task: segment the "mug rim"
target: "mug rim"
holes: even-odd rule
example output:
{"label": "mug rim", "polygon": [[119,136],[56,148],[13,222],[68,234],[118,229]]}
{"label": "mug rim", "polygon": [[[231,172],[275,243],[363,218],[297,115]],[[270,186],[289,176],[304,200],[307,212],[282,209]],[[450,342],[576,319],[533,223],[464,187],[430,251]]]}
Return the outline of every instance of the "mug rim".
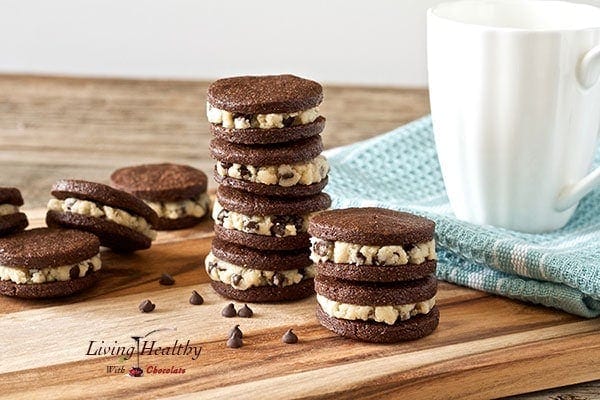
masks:
{"label": "mug rim", "polygon": [[427,11],[428,18],[436,18],[445,22],[450,23],[469,28],[493,31],[514,32],[522,33],[533,32],[537,33],[542,32],[579,32],[600,29],[600,22],[594,25],[584,24],[580,27],[545,27],[533,28],[523,27],[503,26],[478,22],[469,22],[446,15],[440,15],[441,9],[455,5],[463,5],[467,3],[471,3],[480,6],[486,4],[517,5],[521,5],[525,3],[545,5],[561,6],[600,14],[600,8],[590,4],[579,3],[575,3],[559,0],[459,0],[455,1],[448,1],[441,3],[429,8]]}

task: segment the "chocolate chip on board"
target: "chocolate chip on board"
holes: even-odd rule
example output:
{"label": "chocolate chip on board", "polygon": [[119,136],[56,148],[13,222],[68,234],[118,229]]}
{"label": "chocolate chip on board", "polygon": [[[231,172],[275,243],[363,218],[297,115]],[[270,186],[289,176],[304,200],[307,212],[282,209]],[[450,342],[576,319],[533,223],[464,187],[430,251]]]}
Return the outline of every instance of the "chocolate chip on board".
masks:
{"label": "chocolate chip on board", "polygon": [[242,347],[243,343],[242,338],[236,335],[232,335],[227,341],[227,347],[232,348],[237,348]]}
{"label": "chocolate chip on board", "polygon": [[163,273],[160,279],[159,280],[159,284],[162,285],[169,286],[174,284],[175,282],[174,278],[169,274]]}
{"label": "chocolate chip on board", "polygon": [[195,290],[193,290],[192,293],[191,297],[189,299],[189,303],[193,305],[199,305],[203,304],[204,300],[202,296]]}
{"label": "chocolate chip on board", "polygon": [[141,312],[146,313],[152,312],[155,309],[156,305],[152,303],[149,299],[145,299],[147,300],[142,301],[138,307]]}
{"label": "chocolate chip on board", "polygon": [[250,318],[253,316],[253,312],[245,303],[243,307],[239,309],[237,314],[239,317],[246,318]]}
{"label": "chocolate chip on board", "polygon": [[228,338],[231,338],[235,336],[240,338],[240,340],[243,336],[243,333],[239,327],[239,325],[235,325],[229,332],[228,334]]}
{"label": "chocolate chip on board", "polygon": [[237,315],[234,304],[233,303],[229,303],[226,307],[222,309],[221,314],[223,317],[230,318],[234,317]]}
{"label": "chocolate chip on board", "polygon": [[286,331],[286,332],[282,337],[282,342],[286,344],[294,344],[298,342],[298,338],[296,334],[294,333],[292,329],[290,329]]}

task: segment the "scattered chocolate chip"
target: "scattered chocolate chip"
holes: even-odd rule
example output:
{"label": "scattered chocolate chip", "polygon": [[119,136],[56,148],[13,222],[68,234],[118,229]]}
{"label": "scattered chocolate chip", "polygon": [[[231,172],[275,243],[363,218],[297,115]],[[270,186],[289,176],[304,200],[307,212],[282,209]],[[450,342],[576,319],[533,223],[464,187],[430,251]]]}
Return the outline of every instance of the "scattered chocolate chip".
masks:
{"label": "scattered chocolate chip", "polygon": [[235,336],[231,336],[227,341],[227,347],[232,348],[238,348],[242,347],[243,343],[242,338],[237,336],[238,335],[233,335]]}
{"label": "scattered chocolate chip", "polygon": [[298,274],[302,276],[303,277],[305,276],[306,272],[305,268],[302,268],[298,269]]}
{"label": "scattered chocolate chip", "polygon": [[222,309],[221,314],[223,317],[230,318],[235,317],[237,314],[233,303],[229,303],[226,307]]}
{"label": "scattered chocolate chip", "polygon": [[327,256],[329,252],[329,250],[330,242],[324,241],[318,241],[313,244],[313,245],[312,249],[314,253],[320,256]]}
{"label": "scattered chocolate chip", "polygon": [[217,218],[217,222],[220,222],[218,223],[223,224],[225,218],[227,218],[229,214],[229,211],[224,209],[223,209],[218,213]]}
{"label": "scattered chocolate chip", "polygon": [[282,337],[282,342],[288,344],[294,344],[298,342],[298,338],[296,334],[295,333],[294,334],[292,329],[289,329]]}
{"label": "scattered chocolate chip", "polygon": [[209,273],[211,273],[216,267],[217,269],[218,263],[216,262],[209,261],[208,264],[209,269]]}
{"label": "scattered chocolate chip", "polygon": [[402,246],[405,251],[406,252],[408,253],[410,251],[414,248],[417,247],[413,244],[407,244]]}
{"label": "scattered chocolate chip", "polygon": [[80,271],[79,267],[77,265],[72,267],[71,268],[69,271],[69,275],[70,279],[75,279],[79,277]]}
{"label": "scattered chocolate chip", "polygon": [[291,116],[287,116],[289,117],[284,118],[282,122],[285,127],[291,127],[295,120],[295,117]]}
{"label": "scattered chocolate chip", "polygon": [[366,262],[366,258],[362,253],[358,252],[356,254],[356,258],[358,262],[358,263],[363,264]]}
{"label": "scattered chocolate chip", "polygon": [[239,317],[246,318],[250,318],[253,316],[253,312],[245,303],[243,307],[239,309],[237,314]]}
{"label": "scattered chocolate chip", "polygon": [[254,231],[258,230],[259,226],[259,224],[255,221],[250,221],[252,220],[245,222],[245,227],[250,230]]}
{"label": "scattered chocolate chip", "polygon": [[159,280],[159,284],[169,286],[174,284],[175,282],[174,278],[170,275],[165,273],[164,272]]}
{"label": "scattered chocolate chip", "polygon": [[239,325],[236,325],[232,328],[231,328],[228,334],[228,338],[237,337],[239,337],[241,340],[243,336],[243,333],[239,327]]}
{"label": "scattered chocolate chip", "polygon": [[155,308],[156,307],[148,298],[140,303],[138,307],[141,312],[146,313],[152,312]]}
{"label": "scattered chocolate chip", "polygon": [[199,305],[203,304],[204,300],[202,296],[195,290],[193,290],[192,293],[191,297],[189,299],[189,303],[193,305]]}
{"label": "scattered chocolate chip", "polygon": [[221,167],[225,169],[228,169],[232,167],[233,165],[232,163],[224,162],[220,162]]}
{"label": "scattered chocolate chip", "polygon": [[289,179],[294,177],[294,173],[292,172],[286,172],[282,174],[281,173],[280,178],[285,179]]}
{"label": "scattered chocolate chip", "polygon": [[293,222],[297,232],[301,232],[303,230],[304,224],[304,218],[301,216],[294,216],[294,218]]}
{"label": "scattered chocolate chip", "polygon": [[282,274],[278,272],[276,272],[273,276],[272,280],[273,284],[279,287],[283,287],[285,282],[285,276]]}
{"label": "scattered chocolate chip", "polygon": [[372,261],[373,265],[380,265],[379,259],[377,254],[375,254],[374,256],[373,254]]}
{"label": "scattered chocolate chip", "polygon": [[233,274],[231,278],[233,285],[235,286],[239,285],[239,284],[243,278],[241,275],[237,274]]}
{"label": "scattered chocolate chip", "polygon": [[248,178],[251,176],[251,172],[249,170],[245,165],[241,165],[240,168],[240,174],[242,178]]}

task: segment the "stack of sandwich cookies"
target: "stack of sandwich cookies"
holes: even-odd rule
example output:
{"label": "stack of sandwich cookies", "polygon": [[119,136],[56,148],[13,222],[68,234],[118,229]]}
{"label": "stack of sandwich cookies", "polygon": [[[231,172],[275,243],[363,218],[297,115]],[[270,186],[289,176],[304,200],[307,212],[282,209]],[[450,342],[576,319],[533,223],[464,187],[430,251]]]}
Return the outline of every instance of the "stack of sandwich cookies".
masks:
{"label": "stack of sandwich cookies", "polygon": [[116,188],[126,191],[141,199],[157,213],[158,219],[153,228],[159,230],[171,230],[188,228],[198,224],[209,214],[210,198],[206,192],[207,186],[207,176],[201,171],[190,166],[166,163],[161,164],[151,164],[127,167],[116,170],[111,176],[111,180]]}
{"label": "stack of sandwich cookies", "polygon": [[223,296],[246,302],[294,300],[314,294],[314,266],[309,256],[308,219],[312,214],[330,208],[330,197],[322,192],[328,181],[329,164],[322,155],[323,147],[320,135],[325,125],[325,118],[319,115],[318,107],[323,99],[322,87],[316,82],[290,75],[273,76],[245,76],[218,80],[208,88],[207,113],[214,138],[210,144],[211,155],[216,161],[214,176],[219,186],[212,214],[215,224],[215,236],[212,251],[205,260],[206,270],[212,280],[213,288]]}
{"label": "stack of sandwich cookies", "polygon": [[54,184],[51,194],[56,198],[49,200],[46,222],[49,227],[60,227],[83,230],[94,234],[99,238],[102,246],[108,247],[118,252],[129,252],[149,248],[156,235],[152,227],[156,223],[158,218],[155,212],[141,200],[130,194],[103,184],[78,180],[61,180]]}
{"label": "stack of sandwich cookies", "polygon": [[439,312],[435,304],[437,282],[435,277],[436,259],[433,221],[410,214],[377,208],[353,208],[323,212],[310,219],[309,232],[312,236],[311,258],[316,264],[315,289],[317,293],[317,317],[322,325],[342,336],[365,341],[387,343],[416,339],[430,334],[438,325]]}
{"label": "stack of sandwich cookies", "polygon": [[24,298],[41,298],[66,296],[90,287],[98,280],[98,272],[101,268],[100,251],[100,243],[97,237],[89,233],[75,230],[44,228],[40,228],[22,232],[0,239],[0,294]]}
{"label": "stack of sandwich cookies", "polygon": [[19,190],[15,188],[0,187],[0,236],[4,236],[24,230],[28,225],[28,221],[26,215],[19,210],[19,207],[24,204],[23,199]]}
{"label": "stack of sandwich cookies", "polygon": [[217,160],[214,178],[222,185],[232,187],[261,195],[282,196],[301,196],[319,193],[327,184],[328,163],[320,154],[323,149],[320,135],[325,125],[325,119],[319,115],[318,107],[323,98],[321,85],[316,82],[291,75],[249,77],[248,76],[223,79],[214,82],[208,90],[207,114],[215,138],[210,145],[212,157]]}

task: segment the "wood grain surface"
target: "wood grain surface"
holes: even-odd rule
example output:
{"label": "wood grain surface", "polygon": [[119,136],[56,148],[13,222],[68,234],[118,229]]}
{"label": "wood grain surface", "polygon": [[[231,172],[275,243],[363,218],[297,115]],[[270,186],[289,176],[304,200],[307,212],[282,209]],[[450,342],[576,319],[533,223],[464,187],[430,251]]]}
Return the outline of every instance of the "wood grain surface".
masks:
{"label": "wood grain surface", "polygon": [[[553,310],[531,306],[448,284],[441,284],[438,298],[442,317],[438,331],[422,340],[396,345],[378,345],[355,342],[338,337],[317,324],[314,298],[292,303],[251,305],[256,315],[250,319],[220,317],[221,309],[230,302],[211,291],[201,264],[210,247],[212,224],[207,221],[194,229],[162,234],[150,250],[127,256],[105,252],[102,281],[90,291],[64,300],[26,302],[8,298],[0,298],[0,324],[13,339],[0,341],[2,397],[31,399],[44,397],[77,398],[92,388],[94,398],[147,398],[162,397],[219,399],[259,398],[267,392],[272,399],[308,398],[365,399],[399,398],[458,399],[490,398],[599,378],[595,364],[600,354],[600,320],[585,320]],[[132,335],[142,335],[160,327],[178,330],[155,333],[156,346],[170,346],[176,340],[203,348],[196,360],[184,355],[142,355],[141,364],[147,375],[138,379],[126,377],[123,373],[107,373],[107,365],[129,367],[133,360],[123,361],[117,356],[92,356],[99,343],[133,346]],[[225,344],[228,330],[237,323],[244,332],[244,347],[230,350]],[[148,366],[184,368],[185,374],[151,374]],[[281,337],[288,328],[294,328],[301,341],[294,345],[282,344]],[[147,297],[158,306],[152,313],[141,314],[136,306]],[[205,299],[204,305],[194,306],[187,303],[192,290],[197,290]],[[175,286],[159,286],[158,280],[162,273],[174,275]],[[35,227],[43,224],[43,209],[30,212]],[[89,352],[91,340],[96,342]]]}
{"label": "wood grain surface", "polygon": [[[39,302],[0,298],[0,355],[0,398],[66,397],[162,397],[181,396],[195,398],[269,397],[392,398],[482,398],[503,396],[600,379],[600,372],[595,364],[600,355],[599,320],[584,320],[558,311],[501,298],[443,283],[439,291],[442,321],[436,334],[419,341],[392,346],[362,344],[338,338],[316,324],[313,299],[282,305],[255,305],[256,317],[248,320],[220,318],[220,310],[227,302],[211,292],[201,265],[212,235],[210,222],[191,230],[161,234],[153,249],[129,256],[104,255],[104,279],[93,290],[69,299]],[[142,81],[15,76],[0,76],[0,185],[21,187],[28,212],[39,225],[50,185],[59,178],[78,177],[105,182],[113,169],[133,163],[167,161],[188,163],[208,171],[212,168],[207,149],[209,135],[204,116],[205,82]],[[328,119],[324,140],[327,148],[374,136],[428,113],[427,93],[423,90],[327,87],[322,112]],[[141,364],[180,365],[187,368],[184,375],[152,375],[139,380],[105,372],[107,364],[130,365],[110,356],[85,356],[89,340],[131,342],[131,334],[143,334],[154,328],[177,326],[177,332],[160,332],[155,338],[161,343],[188,338],[203,348],[197,361],[178,356],[145,356]],[[518,399],[599,399],[600,384],[596,382],[523,395]],[[236,351],[225,347],[226,330],[238,322],[243,326],[246,346]],[[294,327],[301,340],[297,345],[283,345],[279,339],[288,327]],[[158,304],[154,313],[140,314],[136,305],[146,297]],[[207,304],[195,307],[186,303],[192,289],[200,290]],[[156,281],[163,271],[175,275],[176,286],[162,288]]]}

